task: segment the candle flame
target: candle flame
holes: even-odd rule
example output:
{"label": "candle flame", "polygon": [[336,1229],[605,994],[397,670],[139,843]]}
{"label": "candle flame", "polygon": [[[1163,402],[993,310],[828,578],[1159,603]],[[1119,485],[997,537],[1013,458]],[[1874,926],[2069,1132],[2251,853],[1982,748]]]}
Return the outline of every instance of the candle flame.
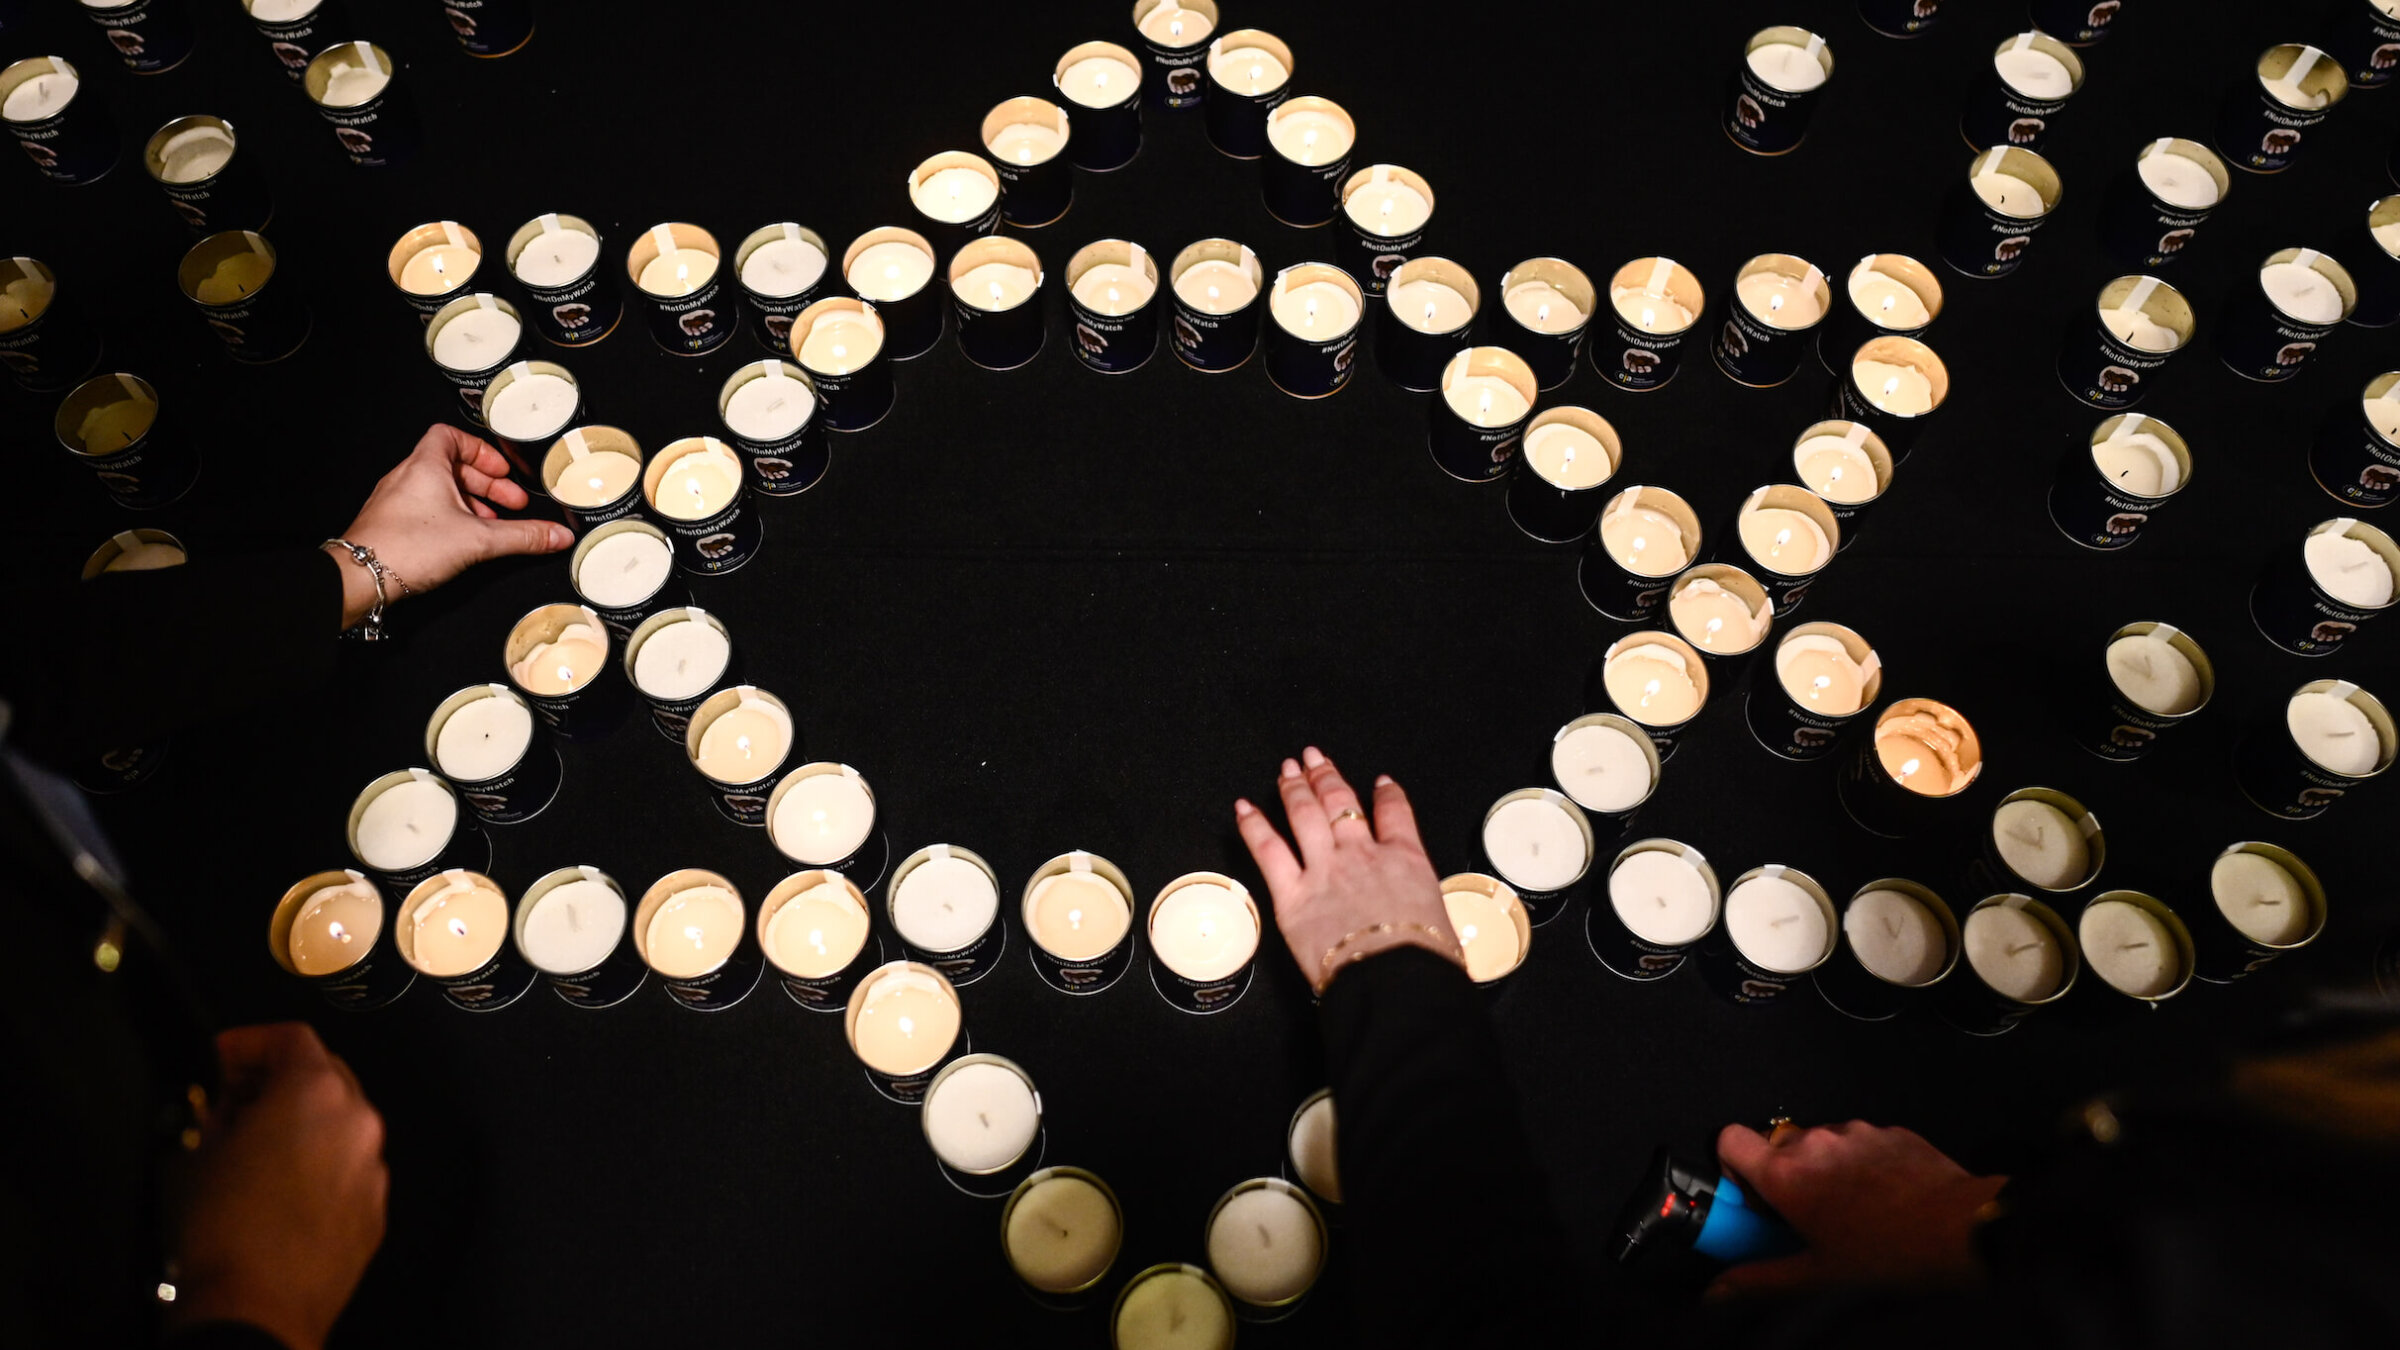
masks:
{"label": "candle flame", "polygon": [[1547,322],[1550,312],[1550,305],[1545,301],[1537,307],[1536,322]]}
{"label": "candle flame", "polygon": [[915,1029],[914,1019],[904,1014],[899,1017],[897,1023],[898,1029],[902,1035],[912,1037]]}
{"label": "candle flame", "polygon": [[1770,297],[1768,308],[1771,312],[1775,311],[1779,311],[1783,304],[1783,298],[1780,294]]}
{"label": "candle flame", "polygon": [[1917,773],[1922,768],[1921,761],[1917,758],[1910,758],[1901,765],[1898,776],[1903,781]]}
{"label": "candle flame", "polygon": [[1302,138],[1302,145],[1305,150],[1313,150],[1318,138],[1317,129],[1311,128],[1305,131]]}
{"label": "candle flame", "polygon": [[454,917],[448,921],[447,926],[452,935],[464,939],[468,934],[467,924],[462,919]]}
{"label": "candle flame", "polygon": [[1647,708],[1652,698],[1663,690],[1663,682],[1658,679],[1652,679],[1645,684],[1639,704]]}

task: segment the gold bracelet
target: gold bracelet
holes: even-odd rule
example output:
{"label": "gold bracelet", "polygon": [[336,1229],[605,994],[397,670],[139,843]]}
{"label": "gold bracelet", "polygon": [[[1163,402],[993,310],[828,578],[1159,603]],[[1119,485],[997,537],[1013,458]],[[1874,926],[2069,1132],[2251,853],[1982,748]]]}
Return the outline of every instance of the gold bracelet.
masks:
{"label": "gold bracelet", "polygon": [[[1320,968],[1330,977],[1336,955],[1352,941],[1363,936],[1387,934],[1406,928],[1418,930],[1442,945],[1446,940],[1454,944],[1441,929],[1426,923],[1400,923],[1385,921],[1356,930],[1346,934],[1325,951],[1320,960]],[[1351,955],[1348,963],[1354,963],[1373,953],[1361,953]]]}

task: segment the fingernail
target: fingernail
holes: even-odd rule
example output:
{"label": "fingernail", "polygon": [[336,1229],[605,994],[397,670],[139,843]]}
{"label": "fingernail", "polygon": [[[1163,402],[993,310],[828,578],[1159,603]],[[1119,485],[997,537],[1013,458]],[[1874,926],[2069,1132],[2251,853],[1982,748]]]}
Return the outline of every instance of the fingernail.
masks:
{"label": "fingernail", "polygon": [[1313,746],[1309,746],[1304,749],[1302,758],[1307,767],[1312,768],[1320,767],[1327,762],[1325,757],[1319,749]]}
{"label": "fingernail", "polygon": [[1287,757],[1282,763],[1281,770],[1281,777],[1287,780],[1300,777],[1301,773],[1300,765],[1295,761]]}
{"label": "fingernail", "polygon": [[571,530],[564,526],[554,524],[550,531],[551,544],[554,549],[565,549],[572,546],[575,538]]}
{"label": "fingernail", "polygon": [[1375,781],[1375,786],[1380,787],[1390,786],[1394,785],[1394,780],[1387,774],[1382,775],[1378,775]]}
{"label": "fingernail", "polygon": [[1237,818],[1244,818],[1256,812],[1256,808],[1245,799],[1237,799],[1233,806]]}

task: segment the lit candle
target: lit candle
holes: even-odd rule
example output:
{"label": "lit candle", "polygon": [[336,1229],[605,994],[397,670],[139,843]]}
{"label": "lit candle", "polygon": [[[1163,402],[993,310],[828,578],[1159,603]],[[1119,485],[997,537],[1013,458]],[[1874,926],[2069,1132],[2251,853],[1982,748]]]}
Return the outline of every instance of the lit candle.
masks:
{"label": "lit candle", "polygon": [[[809,371],[828,376],[844,375],[864,367],[881,349],[884,336],[883,324],[872,313],[833,310],[817,316],[804,330],[801,343],[795,350],[799,363]],[[930,269],[930,259],[918,254],[926,263]]]}
{"label": "lit candle", "polygon": [[1134,1277],[1119,1295],[1112,1318],[1111,1333],[1114,1350],[1230,1350],[1235,1340],[1235,1322],[1230,1303],[1219,1285],[1203,1269],[1187,1265],[1162,1265],[1149,1268]]}
{"label": "lit candle", "polygon": [[[1647,273],[1629,281],[1627,273],[1641,269],[1641,260],[1620,270],[1610,292],[1611,304],[1622,319],[1641,331],[1653,333],[1677,333],[1690,326],[1697,314],[1673,293],[1678,265],[1672,258],[1656,257],[1647,260]],[[1768,283],[1760,283],[1753,291],[1763,290]],[[1540,324],[1529,322],[1527,326],[1539,328]],[[1510,305],[1512,314],[1517,312],[1514,303]]]}
{"label": "lit candle", "polygon": [[1010,1199],[1004,1220],[1004,1249],[1016,1277],[1036,1291],[1056,1295],[1079,1292],[1098,1283],[1115,1260],[1123,1239],[1123,1218],[1116,1200],[1096,1176],[1069,1168],[1048,1168],[1027,1179]]}
{"label": "lit candle", "polygon": [[2185,966],[2176,941],[2163,920],[2146,908],[2126,900],[2101,898],[2086,906],[2078,922],[2078,940],[2084,961],[2094,974],[2119,991],[2140,998],[2156,998],[2171,992],[2182,982]]}
{"label": "lit candle", "polygon": [[1159,961],[1175,974],[1198,985],[1230,979],[1251,962],[1260,938],[1260,916],[1246,889],[1220,874],[1196,873],[1169,884],[1151,907],[1148,925],[1150,944]]}
{"label": "lit candle", "polygon": [[[1556,405],[1534,416],[1522,429],[1523,466],[1511,479],[1504,502],[1512,522],[1535,539],[1562,543],[1586,540],[1592,536],[1603,496],[1596,490],[1614,475],[1623,444],[1614,427],[1587,408]],[[1528,360],[1526,373],[1538,382],[1541,373]],[[1572,352],[1565,357],[1571,374]]]}
{"label": "lit candle", "polygon": [[1039,121],[1017,121],[1004,124],[987,139],[986,148],[995,156],[1007,162],[1023,165],[1045,162],[1055,156],[1066,143],[1068,133],[1059,126]]}
{"label": "lit candle", "polygon": [[2358,522],[2339,518],[2313,530],[2303,542],[2303,561],[2315,584],[2335,600],[2370,610],[2390,604],[2394,597],[2394,576],[2391,564],[2364,539],[2351,536],[2349,532]]}
{"label": "lit candle", "polygon": [[[1503,303],[1506,310],[1519,323],[1535,332],[1558,333],[1573,331],[1588,319],[1589,314],[1550,282],[1536,279],[1522,282],[1503,290]],[[1624,304],[1618,303],[1619,312],[1624,313]]]}
{"label": "lit candle", "polygon": [[952,152],[921,163],[908,182],[908,192],[915,207],[931,220],[948,224],[960,224],[981,219],[998,203],[1000,183],[988,165],[970,155]]}
{"label": "lit candle", "polygon": [[2285,724],[2293,743],[2311,761],[2329,771],[2349,777],[2363,777],[2374,773],[2385,755],[2381,740],[2366,713],[2350,700],[2333,692],[2299,692],[2286,703]]}
{"label": "lit candle", "polygon": [[[1808,260],[1790,254],[1764,254],[1749,258],[1735,274],[1735,303],[1714,336],[1711,352],[1719,367],[1738,382],[1758,387],[1771,387],[1790,379],[1815,344],[1800,335],[1813,333],[1828,313],[1834,295],[1821,270]],[[1620,323],[1620,335],[1632,339],[1643,336],[1640,329]]]}
{"label": "lit candle", "polygon": [[512,274],[529,286],[560,287],[571,285],[586,276],[597,262],[601,242],[593,232],[556,214],[546,214],[537,218],[538,230],[520,246],[511,261]]}
{"label": "lit candle", "polygon": [[1208,314],[1227,314],[1243,308],[1254,301],[1258,293],[1258,284],[1245,268],[1234,262],[1216,259],[1206,259],[1190,265],[1175,279],[1174,288],[1179,297],[1194,308]]}
{"label": "lit candle", "polygon": [[421,296],[448,295],[471,280],[481,261],[480,245],[472,232],[454,221],[440,221],[417,227],[403,235],[392,251],[391,265],[395,282],[404,293]]}
{"label": "lit candle", "polygon": [[789,713],[779,701],[764,697],[752,686],[736,686],[732,703],[698,728],[698,735],[691,759],[703,775],[718,783],[742,785],[762,781],[779,766],[793,742],[793,729]]}
{"label": "lit candle", "polygon": [[1179,48],[1199,44],[1213,29],[1215,16],[1200,9],[1183,7],[1177,0],[1158,0],[1137,17],[1137,29],[1145,38],[1165,46]]}
{"label": "lit candle", "polygon": [[1092,264],[1069,288],[1076,302],[1101,315],[1118,316],[1129,314],[1148,304],[1156,292],[1156,283],[1149,270],[1140,265],[1141,253],[1136,245],[1134,265],[1105,262]]}
{"label": "lit candle", "polygon": [[629,913],[623,893],[595,869],[585,868],[583,878],[558,884],[538,897],[524,915],[518,940],[528,963],[547,973],[572,976],[596,969],[615,952],[627,928]]}
{"label": "lit candle", "polygon": [[911,962],[892,962],[868,974],[852,994],[846,1013],[846,1029],[853,1052],[870,1070],[892,1078],[905,1078],[926,1072],[941,1062],[954,1044],[961,1028],[961,1007],[949,982],[931,968]]}
{"label": "lit candle", "polygon": [[951,1064],[929,1085],[920,1115],[925,1133],[936,1156],[948,1167],[972,1175],[987,1175],[1004,1170],[1025,1156],[1039,1135],[1041,1115],[1039,1098],[1028,1075],[1016,1064],[998,1056],[970,1055]]}
{"label": "lit candle", "polygon": [[1658,770],[1638,739],[1638,728],[1621,725],[1610,714],[1592,714],[1565,725],[1555,736],[1550,761],[1555,782],[1582,808],[1605,814],[1623,813],[1642,803],[1655,788]]}
{"label": "lit candle", "polygon": [[1355,142],[1355,131],[1347,114],[1328,104],[1295,106],[1288,102],[1269,113],[1267,120],[1267,140],[1276,153],[1296,165],[1313,168],[1336,163],[1346,156]]}
{"label": "lit candle", "polygon": [[798,226],[787,223],[781,226],[782,234],[759,243],[741,261],[738,275],[744,287],[759,295],[778,298],[796,296],[816,285],[829,264],[824,248],[803,235]]}
{"label": "lit candle", "polygon": [[1524,445],[1528,463],[1546,481],[1563,488],[1587,488],[1604,482],[1615,470],[1614,458],[1599,438],[1583,428],[1566,421],[1552,421],[1534,427],[1527,433]]}
{"label": "lit candle", "polygon": [[[644,956],[650,966],[668,979],[693,979],[716,971],[732,956],[741,939],[744,922],[743,903],[729,886],[702,881],[671,890],[656,906],[645,929]],[[682,875],[711,876],[703,873]]]}
{"label": "lit candle", "polygon": [[1718,899],[1713,882],[1701,871],[1702,861],[1697,851],[1665,840],[1668,848],[1635,847],[1622,854],[1608,877],[1608,892],[1612,913],[1636,939],[1662,948],[1684,947],[1699,940],[1714,927],[1718,914]]}
{"label": "lit candle", "polygon": [[1897,416],[1916,416],[1931,410],[1934,401],[1932,380],[1914,365],[1862,356],[1853,362],[1852,375],[1856,386],[1875,407]]}
{"label": "lit candle", "polygon": [[949,845],[937,844],[925,849],[925,859],[900,873],[891,893],[889,912],[894,927],[904,941],[924,952],[945,953],[963,950],[985,936],[998,916],[998,886],[988,868],[954,853]]}
{"label": "lit candle", "polygon": [[491,879],[470,871],[454,868],[419,884],[401,905],[407,920],[396,933],[403,958],[427,975],[439,978],[467,975],[486,966],[499,951],[508,929],[508,904]]}
{"label": "lit candle", "polygon": [[1737,278],[1736,295],[1745,310],[1761,322],[1782,329],[1806,328],[1821,320],[1824,312],[1824,286],[1821,274],[1812,266],[1799,276],[1768,268],[1746,272]]}
{"label": "lit candle", "polygon": [[2292,872],[2269,857],[2236,848],[2221,854],[2211,866],[2210,883],[2212,900],[2228,922],[2247,939],[2266,947],[2287,947],[2305,939],[2314,925],[2315,916],[2304,889]]}
{"label": "lit candle", "polygon": [[730,663],[730,637],[697,608],[686,607],[674,618],[649,633],[635,650],[631,678],[638,690],[654,699],[676,702],[694,698],[712,688]]}
{"label": "lit candle", "polygon": [[1510,381],[1499,375],[1461,374],[1444,379],[1443,397],[1450,410],[1469,425],[1483,427],[1506,426],[1522,420],[1531,412],[1531,400]]}
{"label": "lit candle", "polygon": [[1869,255],[1854,266],[1846,282],[1846,290],[1853,306],[1878,327],[1901,331],[1913,331],[1931,324],[1933,315],[1925,300],[1913,286],[1877,267],[1886,255]]}
{"label": "lit candle", "polygon": [[[1207,1224],[1206,1241],[1209,1266],[1226,1292],[1243,1302],[1262,1307],[1276,1307],[1295,1301],[1313,1285],[1323,1265],[1326,1243],[1321,1217],[1298,1189],[1277,1178],[1258,1178],[1233,1187],[1219,1201]],[[1176,1328],[1176,1337],[1160,1344],[1180,1345],[1186,1328]]]}
{"label": "lit candle", "polygon": [[1862,446],[1871,433],[1865,425],[1851,422],[1849,432],[1840,435],[1822,434],[1804,438],[1794,448],[1794,466],[1803,485],[1829,502],[1848,505],[1869,502],[1883,491],[1873,461]]}
{"label": "lit candle", "polygon": [[456,709],[437,730],[434,758],[440,773],[458,783],[481,783],[503,775],[523,758],[535,734],[531,709],[503,685],[489,685],[490,696],[477,698]]}
{"label": "lit candle", "polygon": [[706,520],[732,504],[741,484],[741,466],[732,449],[713,437],[693,437],[674,443],[660,452],[665,466],[651,504],[662,514],[676,520]]}
{"label": "lit candle", "polygon": [[1077,105],[1093,109],[1110,109],[1126,103],[1139,89],[1140,73],[1136,66],[1118,55],[1100,52],[1081,57],[1069,63],[1054,76],[1055,85],[1066,98]]}
{"label": "lit candle", "polygon": [[[874,831],[877,804],[863,777],[847,765],[816,763],[797,768],[777,790],[769,815],[769,835],[777,848],[797,861],[819,867],[840,863],[858,852]],[[775,758],[779,759],[784,745],[777,745]],[[741,782],[747,779],[727,778],[722,781]]]}
{"label": "lit candle", "polygon": [[1433,210],[1433,196],[1416,174],[1384,163],[1362,170],[1351,179],[1341,205],[1350,222],[1363,234],[1383,238],[1407,235],[1425,226]]}
{"label": "lit candle", "polygon": [[1130,930],[1131,906],[1126,894],[1111,880],[1089,869],[1088,864],[1042,878],[1029,889],[1024,902],[1024,919],[1031,937],[1042,949],[1061,960],[1080,961],[1097,958],[1116,948]]}
{"label": "lit candle", "polygon": [[289,930],[286,949],[292,965],[302,976],[334,975],[353,966],[369,953],[381,931],[384,917],[383,904],[374,883],[354,872],[346,882],[318,887],[303,900]]}
{"label": "lit candle", "polygon": [[652,296],[678,297],[693,294],[714,278],[720,260],[712,242],[685,244],[679,240],[679,228],[705,241],[706,233],[672,223],[655,225],[633,251],[634,259],[649,254],[634,273],[637,287]]}
{"label": "lit candle", "polygon": [[486,422],[496,434],[509,440],[528,443],[550,440],[561,432],[580,407],[580,393],[574,380],[559,367],[539,368],[533,363],[519,362],[509,366],[487,391],[483,409]]}
{"label": "lit candle", "polygon": [[888,240],[870,245],[851,260],[845,274],[847,282],[862,299],[887,302],[904,299],[917,293],[931,280],[935,267],[934,259],[927,250],[907,241]]}
{"label": "lit candle", "polygon": [[1870,889],[1853,896],[1843,916],[1842,931],[1854,955],[1869,973],[1891,984],[1907,987],[1923,986],[1941,975],[1952,959],[1948,936],[1930,909],[1913,895],[1894,889]]}
{"label": "lit candle", "polygon": [[575,566],[574,583],[578,594],[595,605],[611,610],[632,608],[653,597],[668,580],[672,567],[672,548],[656,534],[644,530],[626,529],[595,542]]}
{"label": "lit candle", "polygon": [[[1802,709],[1824,717],[1845,717],[1860,711],[1865,704],[1867,683],[1872,673],[1868,664],[1854,659],[1844,643],[1830,635],[1795,633],[1779,645],[1774,656],[1777,677],[1787,694]],[[1871,651],[1867,662],[1875,661]]]}
{"label": "lit candle", "polygon": [[1768,570],[1788,576],[1804,575],[1816,571],[1832,558],[1833,545],[1821,523],[1803,510],[1763,505],[1768,488],[1761,488],[1749,496],[1737,517],[1737,534],[1749,555]]}
{"label": "lit candle", "polygon": [[1566,797],[1552,790],[1532,789],[1505,797],[1487,814],[1482,831],[1483,848],[1496,873],[1523,893],[1550,895],[1566,889],[1585,874],[1591,862],[1592,838],[1580,811]]}
{"label": "lit candle", "polygon": [[447,786],[425,770],[411,769],[408,777],[377,790],[372,786],[352,829],[352,849],[367,867],[383,872],[402,872],[433,860],[447,847],[458,826],[459,800]]}
{"label": "lit candle", "polygon": [[2191,659],[2154,631],[2117,638],[2107,646],[2104,659],[2108,675],[2118,691],[2142,709],[2163,715],[2178,716],[2194,710],[2202,700],[2202,680]]}
{"label": "lit candle", "polygon": [[1724,897],[1724,921],[1728,937],[1741,957],[1763,970],[1780,974],[1799,974],[1820,965],[1831,951],[1833,936],[1830,908],[1781,865],[1770,865],[1738,881]]}
{"label": "lit candle", "polygon": [[[513,680],[529,693],[550,696],[565,695],[579,690],[596,678],[607,662],[608,640],[604,627],[594,619],[564,623],[547,639],[535,638],[523,656],[508,667]],[[520,635],[543,623],[547,612],[538,610],[520,625]]]}
{"label": "lit candle", "polygon": [[993,261],[975,265],[953,279],[954,292],[962,303],[978,309],[996,311],[1014,308],[1031,298],[1039,286],[1040,274],[1036,269],[1009,262]]}
{"label": "lit candle", "polygon": [[2099,828],[2087,811],[2071,815],[2049,800],[2028,797],[2007,799],[1995,810],[1990,827],[1990,836],[2003,866],[2032,885],[2048,890],[2071,890],[2087,882],[2095,867],[2089,839]]}
{"label": "lit candle", "polygon": [[1286,61],[1264,46],[1247,43],[1228,45],[1228,39],[1220,39],[1211,45],[1208,63],[1209,73],[1220,85],[1250,96],[1269,93],[1281,87],[1289,79],[1290,71]]}
{"label": "lit candle", "polygon": [[2058,993],[2065,974],[2065,956],[2057,934],[2023,908],[2023,897],[2006,897],[1999,903],[1979,905],[1970,912],[1963,929],[1963,945],[1969,965],[1985,984],[2005,998],[2022,1003],[2038,1003]]}
{"label": "lit candle", "polygon": [[1666,576],[1681,571],[1690,562],[1691,552],[1680,525],[1664,511],[1641,503],[1644,488],[1636,487],[1622,491],[1600,515],[1597,537],[1609,556],[1627,571],[1643,576]]}
{"label": "lit candle", "polygon": [[1329,281],[1313,281],[1288,289],[1280,275],[1270,298],[1270,311],[1278,326],[1298,337],[1330,339],[1354,328],[1360,316],[1360,305],[1350,292]]}
{"label": "lit candle", "polygon": [[1896,703],[1879,718],[1873,736],[1873,749],[1882,767],[1895,783],[1911,793],[1931,797],[1949,796],[1965,789],[1979,773],[1982,765],[1979,740],[1965,719],[1945,705],[1915,698]]}
{"label": "lit candle", "polygon": [[[1445,877],[1441,883],[1443,904],[1451,928],[1460,942],[1470,980],[1484,985],[1512,973],[1524,960],[1530,941],[1530,921],[1525,907],[1512,888],[1493,877],[1469,873]],[[1235,1288],[1237,1296],[1250,1298]]]}
{"label": "lit candle", "polygon": [[1338,1204],[1343,1201],[1338,1168],[1336,1107],[1329,1088],[1311,1095],[1295,1112],[1287,1131],[1287,1149],[1294,1173],[1307,1188],[1324,1201]]}
{"label": "lit candle", "polygon": [[[1705,653],[1727,655],[1748,651],[1764,638],[1772,622],[1772,603],[1765,598],[1763,588],[1755,605],[1736,592],[1728,589],[1715,576],[1687,574],[1688,578],[1672,589],[1668,604],[1670,620],[1680,635]],[[1726,572],[1737,573],[1739,569],[1725,568]]]}
{"label": "lit candle", "polygon": [[770,960],[785,974],[809,981],[833,977],[852,964],[865,946],[869,931],[868,906],[855,886],[838,873],[813,871],[796,874],[777,886],[761,903],[761,945]]}

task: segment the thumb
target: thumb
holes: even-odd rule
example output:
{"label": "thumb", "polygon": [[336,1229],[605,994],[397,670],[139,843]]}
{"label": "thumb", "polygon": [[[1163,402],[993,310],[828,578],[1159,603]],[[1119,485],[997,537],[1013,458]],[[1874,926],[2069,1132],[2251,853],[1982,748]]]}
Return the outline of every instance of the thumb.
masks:
{"label": "thumb", "polygon": [[1755,1178],[1762,1170],[1772,1150],[1766,1138],[1758,1132],[1743,1125],[1729,1124],[1719,1134],[1716,1150],[1719,1163],[1726,1169],[1745,1179]]}
{"label": "thumb", "polygon": [[487,559],[516,555],[553,553],[573,547],[575,534],[562,524],[542,520],[519,519],[480,522]]}
{"label": "thumb", "polygon": [[1711,1283],[1706,1292],[1710,1298],[1745,1297],[1791,1293],[1810,1287],[1817,1282],[1819,1272],[1812,1253],[1806,1251],[1771,1260],[1748,1262],[1728,1268]]}

